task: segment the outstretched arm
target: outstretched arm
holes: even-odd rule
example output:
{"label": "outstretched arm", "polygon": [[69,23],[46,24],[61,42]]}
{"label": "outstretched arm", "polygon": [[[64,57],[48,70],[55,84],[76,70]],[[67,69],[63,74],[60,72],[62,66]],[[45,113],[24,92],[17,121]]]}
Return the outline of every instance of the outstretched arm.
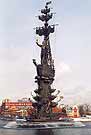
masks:
{"label": "outstretched arm", "polygon": [[34,60],[33,58],[33,62],[36,67],[37,65],[35,58]]}
{"label": "outstretched arm", "polygon": [[36,44],[40,47],[42,47],[42,45],[38,43],[38,39],[36,39]]}
{"label": "outstretched arm", "polygon": [[38,39],[36,39],[36,44],[40,47],[45,47],[47,45],[47,41],[44,40],[42,44],[40,44],[38,43]]}

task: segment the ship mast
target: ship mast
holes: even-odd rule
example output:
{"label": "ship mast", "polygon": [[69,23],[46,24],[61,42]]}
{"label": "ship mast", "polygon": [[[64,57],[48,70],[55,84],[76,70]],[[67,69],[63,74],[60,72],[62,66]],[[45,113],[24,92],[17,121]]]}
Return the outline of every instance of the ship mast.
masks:
{"label": "ship mast", "polygon": [[44,9],[41,9],[41,15],[37,18],[45,24],[41,27],[36,27],[36,34],[40,36],[40,37],[43,36],[44,38],[42,44],[39,43],[37,39],[36,43],[38,47],[39,46],[41,50],[40,64],[37,64],[35,59],[33,59],[33,62],[36,67],[37,72],[37,76],[35,78],[35,82],[37,83],[38,87],[34,92],[37,94],[35,95],[37,96],[33,97],[35,101],[33,104],[37,111],[37,117],[38,119],[47,118],[52,119],[52,108],[57,106],[57,103],[53,101],[56,97],[57,96],[53,95],[53,91],[54,93],[56,89],[52,89],[51,86],[54,80],[55,74],[54,63],[52,57],[50,44],[50,40],[49,35],[52,33],[54,33],[55,27],[55,25],[49,25],[49,20],[52,19],[53,15],[54,14],[50,12],[49,4],[51,4],[51,1],[47,2]]}

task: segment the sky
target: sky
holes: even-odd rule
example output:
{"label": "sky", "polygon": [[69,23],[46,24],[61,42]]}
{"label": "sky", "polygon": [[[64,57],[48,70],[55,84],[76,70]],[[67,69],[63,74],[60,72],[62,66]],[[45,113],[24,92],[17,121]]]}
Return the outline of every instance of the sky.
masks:
{"label": "sky", "polygon": [[[50,5],[52,12],[56,12],[53,17],[53,20],[50,21],[50,24],[58,24],[54,34],[51,34],[50,39],[52,51],[53,58],[55,62],[55,69],[56,71],[55,80],[52,86],[53,88],[57,88],[61,93],[64,98],[60,103],[68,104],[72,104],[91,103],[91,45],[91,37],[90,39],[91,33],[91,0],[52,0],[52,4]],[[36,45],[36,36],[34,28],[37,26],[41,26],[43,24],[38,20],[37,16],[40,15],[40,9],[44,7],[47,0],[0,0],[0,101],[5,98],[16,99],[24,97],[30,97],[32,91],[37,88],[34,78],[36,74],[36,69],[32,62],[32,59],[35,58],[37,62],[40,62],[40,49]],[[39,38],[40,42],[43,39]]]}

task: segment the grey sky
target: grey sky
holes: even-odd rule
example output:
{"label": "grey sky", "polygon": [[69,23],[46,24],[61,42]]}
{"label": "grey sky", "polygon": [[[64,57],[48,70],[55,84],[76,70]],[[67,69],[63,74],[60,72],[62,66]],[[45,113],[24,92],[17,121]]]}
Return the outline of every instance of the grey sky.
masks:
{"label": "grey sky", "polygon": [[[90,98],[91,96],[91,59],[90,61],[91,55],[91,37],[90,39],[91,33],[91,0],[53,0],[52,7],[53,7],[52,11],[57,13],[54,17],[53,21],[50,21],[51,25],[53,22],[60,24],[57,26],[55,34],[51,34],[51,42],[53,57],[55,61],[56,76],[55,79],[56,79],[53,86],[61,90],[63,97],[64,95],[63,103],[68,103],[91,102]],[[40,49],[36,46],[35,42],[36,38],[35,32],[33,28],[36,26],[41,25],[36,16],[40,14],[39,9],[44,6],[46,0],[0,0],[0,94],[0,99],[7,98],[14,98],[14,96],[18,98],[21,97],[29,97],[30,91],[35,89],[38,86],[34,83],[34,79],[36,72],[34,65],[32,63],[32,59],[35,58],[39,61],[39,57]]]}

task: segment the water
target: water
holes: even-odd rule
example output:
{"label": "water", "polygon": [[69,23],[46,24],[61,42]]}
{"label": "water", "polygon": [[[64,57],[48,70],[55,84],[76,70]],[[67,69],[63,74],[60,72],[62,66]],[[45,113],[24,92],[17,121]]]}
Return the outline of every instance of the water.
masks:
{"label": "water", "polygon": [[89,128],[85,129],[87,128],[80,129],[82,128],[78,129],[73,129],[69,128],[71,129],[68,128],[66,129],[57,129],[49,130],[51,129],[47,130],[27,130],[29,129],[25,130],[18,130],[4,129],[0,129],[0,135],[91,135],[91,129]]}
{"label": "water", "polygon": [[7,123],[3,121],[0,121],[0,135],[91,135],[91,123],[89,122],[90,123],[85,123],[86,125],[86,127],[78,128],[71,128],[57,129],[40,129],[42,130],[38,129],[39,130],[32,129],[34,130],[30,129],[5,129],[1,127]]}

